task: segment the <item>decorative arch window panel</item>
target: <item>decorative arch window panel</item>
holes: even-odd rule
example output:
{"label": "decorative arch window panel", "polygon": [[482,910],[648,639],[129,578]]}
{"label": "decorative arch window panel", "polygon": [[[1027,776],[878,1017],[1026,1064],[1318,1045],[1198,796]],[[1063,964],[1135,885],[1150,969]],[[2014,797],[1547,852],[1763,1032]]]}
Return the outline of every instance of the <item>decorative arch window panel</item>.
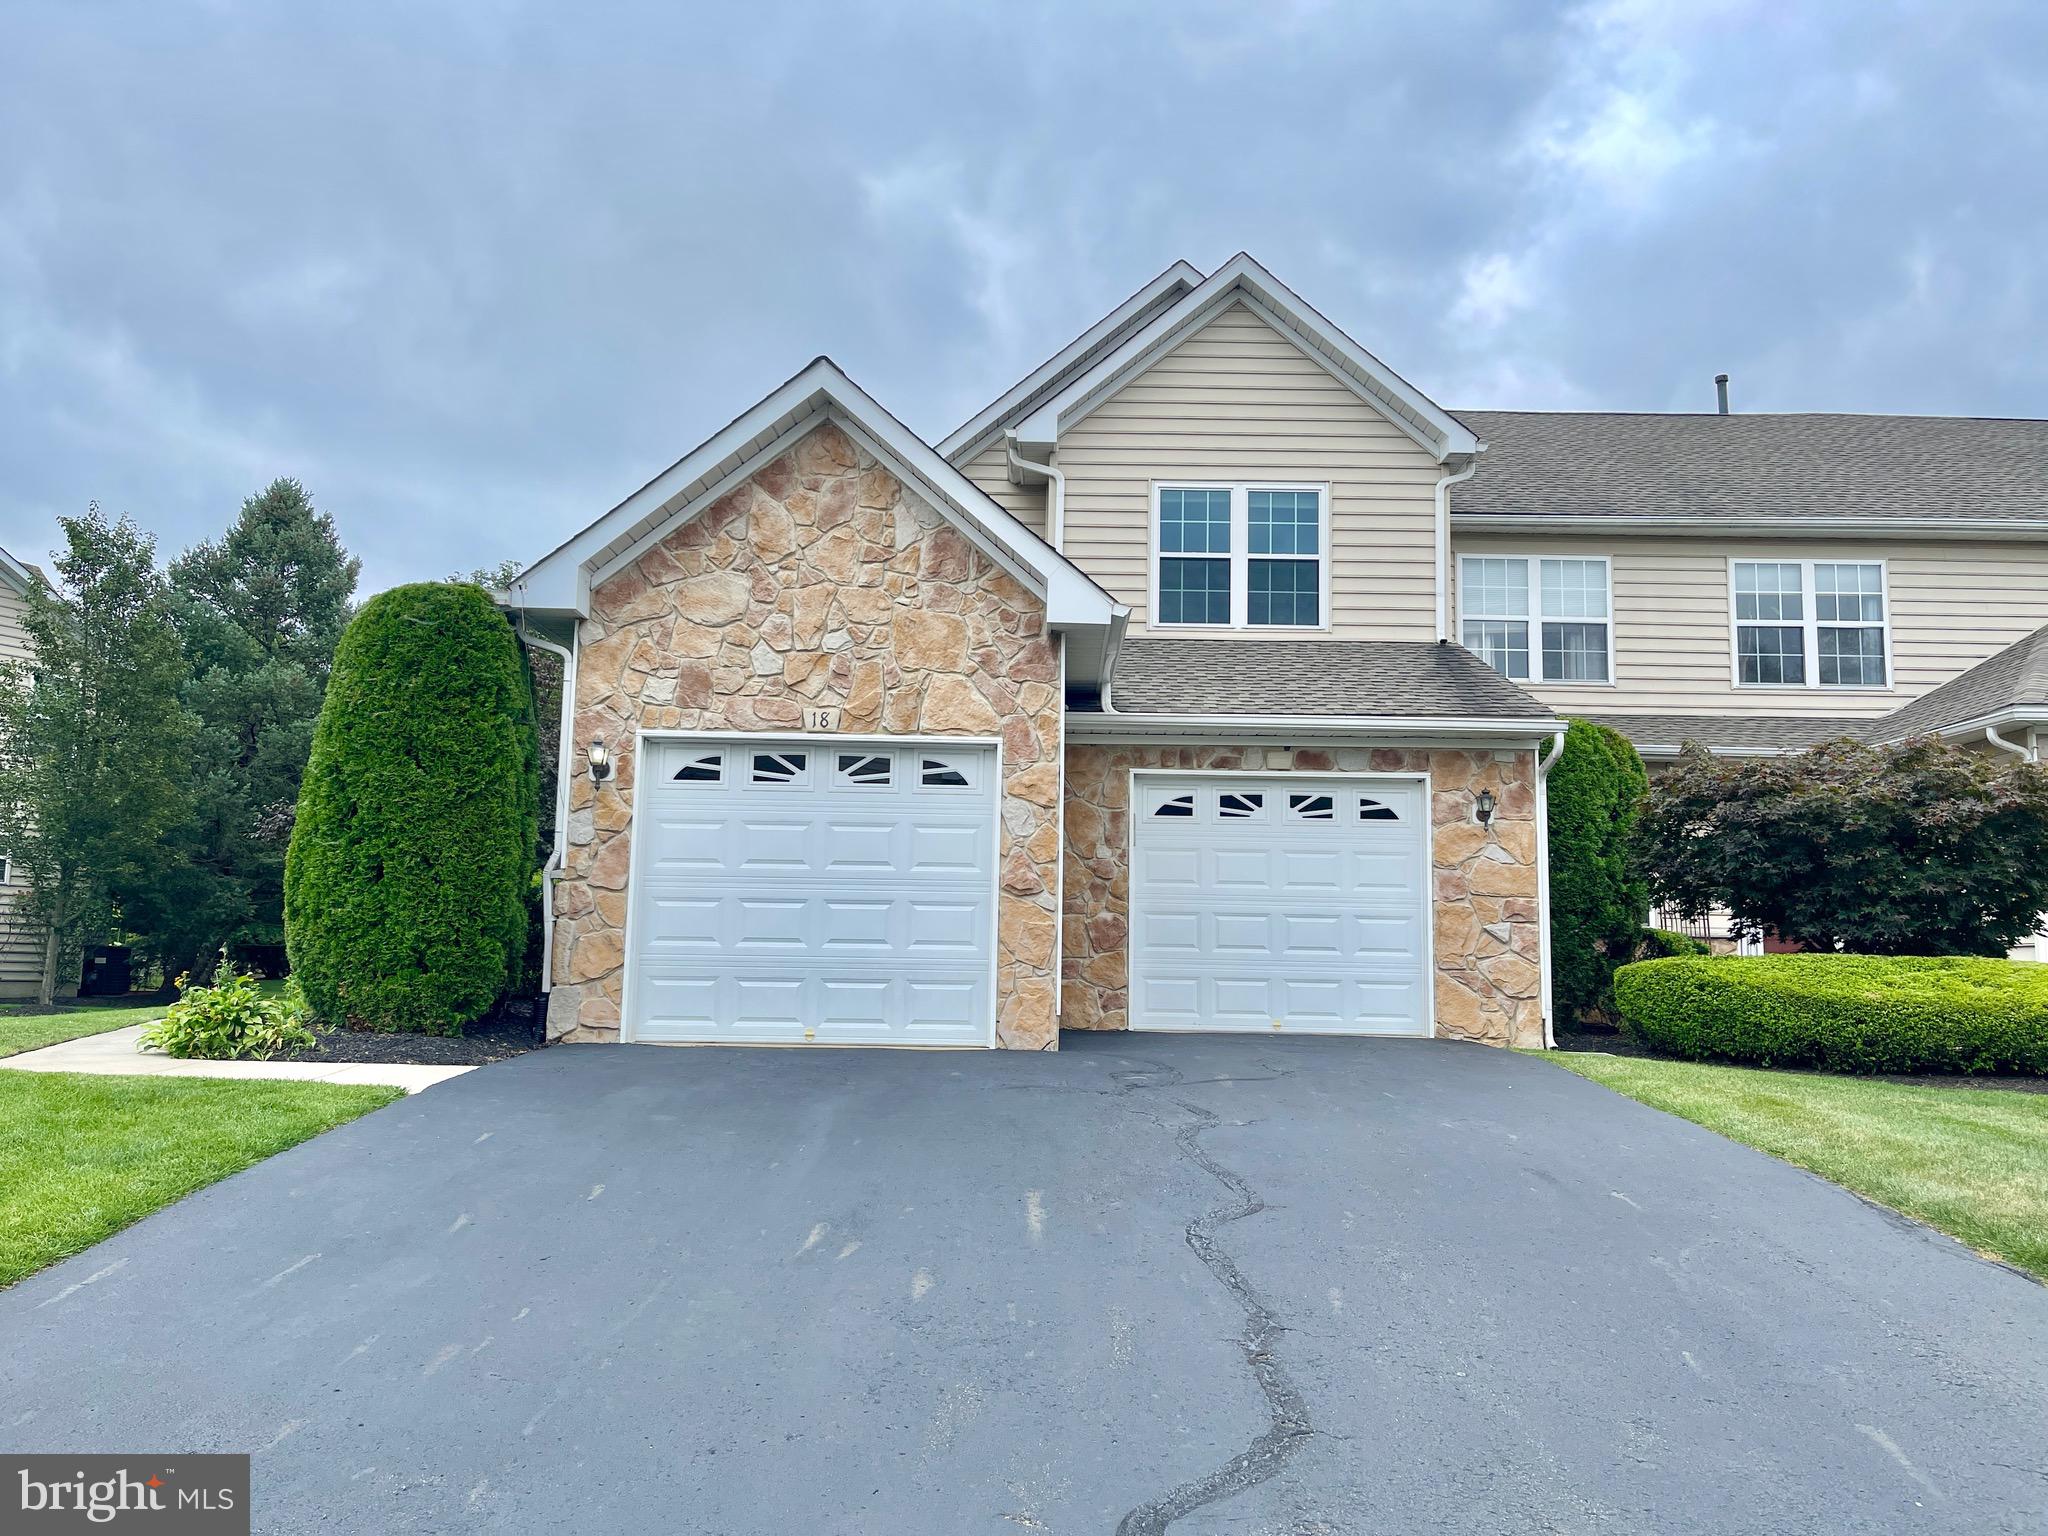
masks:
{"label": "decorative arch window panel", "polygon": [[1159,485],[1155,491],[1153,620],[1156,625],[1228,628],[1324,628],[1328,623],[1328,488],[1242,483],[1217,485]]}
{"label": "decorative arch window panel", "polygon": [[1612,682],[1611,569],[1606,557],[1534,557],[1470,554],[1460,558],[1458,588],[1462,643],[1506,676],[1521,681],[1606,684]]}

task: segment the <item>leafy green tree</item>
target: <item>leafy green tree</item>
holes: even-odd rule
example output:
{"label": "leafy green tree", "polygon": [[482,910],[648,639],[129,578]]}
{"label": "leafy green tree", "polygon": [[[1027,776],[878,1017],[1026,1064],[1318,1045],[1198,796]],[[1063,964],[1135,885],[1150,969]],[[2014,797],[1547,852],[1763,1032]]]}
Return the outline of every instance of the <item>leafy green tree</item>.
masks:
{"label": "leafy green tree", "polygon": [[53,560],[62,590],[31,593],[24,621],[33,660],[0,668],[0,841],[30,883],[32,908],[49,930],[39,995],[47,1005],[93,922],[104,919],[121,889],[141,882],[162,855],[162,841],[189,813],[188,764],[193,725],[179,698],[188,671],[149,539],[126,517],[110,523],[95,503],[84,517],[59,519],[67,546]]}
{"label": "leafy green tree", "polygon": [[192,813],[175,832],[149,878],[121,894],[123,922],[171,973],[209,977],[221,947],[282,946],[283,863],[292,817],[335,647],[348,620],[359,567],[298,482],[281,478],[243,503],[238,519],[220,540],[195,547],[170,566],[171,608],[191,668],[184,701],[199,723],[192,761]]}
{"label": "leafy green tree", "polygon": [[337,653],[301,792],[286,868],[285,921],[292,965],[311,1006],[323,1018],[370,1028],[452,1034],[485,1013],[506,989],[525,948],[537,836],[536,742],[530,679],[513,629],[485,592],[471,584],[431,583],[396,588],[371,599],[349,626]]}
{"label": "leafy green tree", "polygon": [[1613,971],[1630,960],[1642,939],[1649,906],[1647,885],[1631,863],[1633,831],[1646,786],[1646,773],[1632,744],[1621,733],[1587,720],[1570,719],[1562,752],[1550,771],[1547,788],[1552,973],[1555,1004],[1566,1018],[1613,1014]]}
{"label": "leafy green tree", "polygon": [[1785,757],[1729,762],[1689,746],[1675,771],[1658,779],[1639,828],[1643,863],[1659,905],[1685,916],[1698,916],[1719,905],[1751,936],[1772,932],[1814,950],[1881,955],[1999,955],[2033,932],[2038,915],[2048,908],[2048,768],[1921,738],[1891,747],[1872,747],[1844,739]]}

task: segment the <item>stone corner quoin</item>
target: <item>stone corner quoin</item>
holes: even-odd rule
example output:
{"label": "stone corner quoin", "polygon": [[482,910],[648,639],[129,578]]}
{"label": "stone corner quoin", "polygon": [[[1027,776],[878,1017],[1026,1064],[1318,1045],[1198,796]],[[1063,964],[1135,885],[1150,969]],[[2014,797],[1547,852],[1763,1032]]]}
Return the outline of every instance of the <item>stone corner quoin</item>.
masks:
{"label": "stone corner quoin", "polygon": [[604,784],[573,775],[565,868],[556,884],[551,1039],[617,1040],[621,1023],[637,730],[799,731],[805,707],[838,707],[844,732],[1001,740],[996,1012],[998,1045],[1034,1050],[1057,1046],[1054,979],[1062,705],[1057,642],[1046,632],[1043,602],[839,430],[827,423],[666,536],[594,590],[579,652],[574,740],[605,739],[617,766]]}

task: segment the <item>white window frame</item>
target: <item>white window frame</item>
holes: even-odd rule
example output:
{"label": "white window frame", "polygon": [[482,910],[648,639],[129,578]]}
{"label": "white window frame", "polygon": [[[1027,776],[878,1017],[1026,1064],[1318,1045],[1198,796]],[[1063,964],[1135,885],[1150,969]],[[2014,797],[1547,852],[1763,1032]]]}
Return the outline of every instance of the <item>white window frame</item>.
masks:
{"label": "white window frame", "polygon": [[[1764,553],[1746,553],[1727,557],[1729,673],[1732,688],[1750,692],[1809,692],[1819,690],[1833,693],[1882,694],[1896,691],[1888,559],[1842,556],[1815,558],[1800,558]],[[1817,564],[1875,566],[1879,572],[1880,621],[1885,679],[1884,684],[1823,684],[1820,680],[1818,633],[1822,625],[1817,615],[1814,568]],[[1742,621],[1737,618],[1736,566],[1743,563],[1797,566],[1801,574],[1801,620],[1805,681],[1801,683],[1745,683],[1741,677],[1739,630],[1744,622],[1763,627],[1793,627],[1787,621],[1768,626],[1762,621]],[[1866,628],[1872,626],[1833,624],[1828,628]]]}
{"label": "white window frame", "polygon": [[[1459,550],[1457,564],[1455,638],[1463,646],[1467,591],[1466,562],[1475,559],[1518,560],[1526,564],[1526,585],[1529,595],[1529,613],[1520,618],[1529,625],[1530,677],[1511,680],[1526,686],[1615,689],[1616,685],[1616,624],[1612,557],[1604,554],[1561,552],[1534,553],[1514,550],[1481,550]],[[1606,633],[1606,679],[1553,679],[1542,676],[1541,626],[1546,622],[1567,623],[1593,622],[1580,616],[1548,615],[1542,612],[1540,562],[1545,559],[1598,563],[1602,568],[1606,592],[1606,616],[1603,622]],[[1483,622],[1513,622],[1517,616],[1472,614],[1473,620]]]}
{"label": "white window frame", "polygon": [[4,885],[10,882],[11,872],[11,860],[6,856],[0,854],[0,885]]}
{"label": "white window frame", "polygon": [[[1256,479],[1236,482],[1194,479],[1153,480],[1149,487],[1147,628],[1151,630],[1208,632],[1246,630],[1261,633],[1289,634],[1322,633],[1331,629],[1331,486],[1327,483]],[[1318,497],[1318,623],[1313,625],[1252,624],[1249,620],[1248,570],[1251,559],[1307,560],[1300,556],[1252,554],[1249,550],[1249,494],[1255,491],[1312,492]],[[1222,490],[1231,493],[1231,546],[1228,556],[1164,553],[1160,546],[1161,492],[1168,490]],[[1228,559],[1230,587],[1230,620],[1225,623],[1159,622],[1160,572],[1163,558]]]}

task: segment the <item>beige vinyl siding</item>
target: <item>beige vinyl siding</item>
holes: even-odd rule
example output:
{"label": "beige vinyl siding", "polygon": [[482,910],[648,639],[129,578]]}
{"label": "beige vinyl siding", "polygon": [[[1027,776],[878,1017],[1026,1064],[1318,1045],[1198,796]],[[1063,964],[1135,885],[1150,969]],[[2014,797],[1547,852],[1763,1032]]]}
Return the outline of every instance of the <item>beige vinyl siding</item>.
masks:
{"label": "beige vinyl siding", "polygon": [[[1453,533],[1454,612],[1457,556],[1466,554],[1605,555],[1611,559],[1615,679],[1613,686],[1530,683],[1530,691],[1557,709],[1598,713],[1617,712],[1878,715],[1955,676],[2048,622],[2048,543],[1998,543],[1918,540],[1858,541],[1720,540],[1701,538],[1460,535]],[[1886,564],[1894,678],[1891,689],[1737,688],[1732,682],[1729,559],[1882,561]]]}
{"label": "beige vinyl siding", "polygon": [[[29,922],[23,912],[27,891],[11,861],[5,882],[0,884],[0,998],[31,996],[38,990],[45,943],[42,925]],[[20,622],[26,603],[13,587],[0,582],[0,661],[17,662],[29,660],[29,646]],[[0,858],[9,852],[0,846]]]}
{"label": "beige vinyl siding", "polygon": [[11,585],[0,579],[0,661],[26,661],[29,657],[29,647],[21,620],[26,608],[26,601]]}
{"label": "beige vinyl siding", "polygon": [[1043,480],[1022,485],[1010,483],[1005,442],[1000,438],[959,468],[966,477],[1041,538],[1046,537],[1046,485]]}
{"label": "beige vinyl siding", "polygon": [[1331,528],[1330,631],[1341,638],[1434,639],[1434,484],[1443,472],[1430,455],[1247,308],[1234,304],[1061,435],[1057,462],[1066,473],[1065,554],[1133,611],[1131,631],[1141,632],[1149,615],[1151,486],[1158,481],[1260,481],[1329,484]]}

